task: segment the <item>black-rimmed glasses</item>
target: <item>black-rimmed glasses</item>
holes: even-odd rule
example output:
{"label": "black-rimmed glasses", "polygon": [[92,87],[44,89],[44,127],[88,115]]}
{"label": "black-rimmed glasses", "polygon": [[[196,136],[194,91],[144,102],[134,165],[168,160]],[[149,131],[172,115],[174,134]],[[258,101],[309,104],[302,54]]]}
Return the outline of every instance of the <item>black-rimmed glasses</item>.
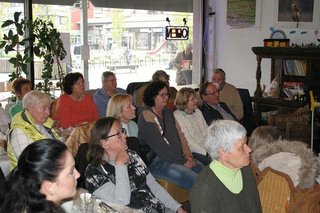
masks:
{"label": "black-rimmed glasses", "polygon": [[121,138],[121,135],[124,134],[125,134],[126,136],[127,132],[125,128],[122,128],[116,133],[105,137],[105,139],[107,139],[114,136],[118,136],[118,138]]}
{"label": "black-rimmed glasses", "polygon": [[169,93],[161,93],[163,94],[159,93],[158,95],[159,95],[163,98],[171,96],[170,95]]}

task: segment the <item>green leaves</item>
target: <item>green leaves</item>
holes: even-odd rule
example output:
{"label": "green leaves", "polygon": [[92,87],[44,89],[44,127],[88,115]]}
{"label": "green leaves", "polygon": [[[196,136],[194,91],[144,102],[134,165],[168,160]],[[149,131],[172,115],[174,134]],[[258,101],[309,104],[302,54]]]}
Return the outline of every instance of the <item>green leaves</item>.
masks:
{"label": "green leaves", "polygon": [[[13,20],[5,20],[1,26],[3,28],[9,28],[6,33],[4,33],[2,42],[0,40],[0,49],[4,49],[4,53],[12,55],[11,52],[15,53],[15,55],[9,59],[9,63],[13,65],[16,70],[9,75],[11,81],[18,77],[23,73],[27,74],[27,64],[33,61],[33,57],[29,57],[28,51],[30,50],[30,46],[26,46],[27,41],[28,42],[33,44],[33,54],[42,59],[43,59],[43,68],[41,77],[43,78],[43,82],[36,85],[36,88],[40,89],[46,92],[49,92],[52,85],[51,79],[52,79],[53,68],[56,62],[57,65],[60,85],[64,76],[64,72],[59,61],[64,59],[66,55],[62,40],[60,38],[60,34],[51,21],[44,20],[37,18],[33,21],[25,21],[24,19],[20,19],[21,12],[15,12],[14,15]],[[26,38],[25,28],[30,30],[30,37]]]}

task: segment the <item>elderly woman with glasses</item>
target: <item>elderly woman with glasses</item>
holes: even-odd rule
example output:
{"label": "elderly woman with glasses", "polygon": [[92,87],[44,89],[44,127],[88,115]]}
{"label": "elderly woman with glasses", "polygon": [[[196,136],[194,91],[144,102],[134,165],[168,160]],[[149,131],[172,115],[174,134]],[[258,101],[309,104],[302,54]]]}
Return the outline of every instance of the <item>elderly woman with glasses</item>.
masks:
{"label": "elderly woman with glasses", "polygon": [[207,151],[213,160],[199,175],[191,192],[190,200],[192,212],[229,213],[257,213],[262,212],[258,191],[252,170],[249,165],[250,161],[250,154],[251,150],[247,145],[246,129],[241,124],[235,121],[227,120],[219,120],[212,123],[208,130],[208,135],[204,143]]}
{"label": "elderly woman with glasses", "polygon": [[90,163],[87,168],[85,173],[86,183],[86,188],[95,196],[105,201],[127,205],[132,208],[140,210],[144,212],[176,212],[185,213],[185,210],[157,183],[140,157],[133,151],[128,149],[126,142],[126,131],[121,126],[119,121],[112,117],[105,117],[96,121],[92,131],[87,155]]}
{"label": "elderly woman with glasses", "polygon": [[145,160],[152,174],[157,178],[163,179],[176,184],[187,189],[191,189],[192,185],[203,166],[200,162],[194,159],[184,136],[179,125],[176,121],[172,112],[168,109],[166,107],[168,99],[168,93],[169,89],[167,84],[161,81],[156,81],[150,83],[144,92],[144,102],[146,106],[141,112],[138,118],[138,125],[139,129],[138,136],[140,143],[145,150]]}

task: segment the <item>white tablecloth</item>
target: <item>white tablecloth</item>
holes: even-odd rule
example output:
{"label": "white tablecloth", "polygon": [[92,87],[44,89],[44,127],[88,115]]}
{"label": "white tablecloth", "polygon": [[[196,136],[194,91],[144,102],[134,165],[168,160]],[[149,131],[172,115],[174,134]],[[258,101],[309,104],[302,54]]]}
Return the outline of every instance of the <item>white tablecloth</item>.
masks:
{"label": "white tablecloth", "polygon": [[0,147],[0,165],[3,172],[6,177],[9,174],[10,170],[10,161],[7,155],[7,153],[2,150],[2,147]]}

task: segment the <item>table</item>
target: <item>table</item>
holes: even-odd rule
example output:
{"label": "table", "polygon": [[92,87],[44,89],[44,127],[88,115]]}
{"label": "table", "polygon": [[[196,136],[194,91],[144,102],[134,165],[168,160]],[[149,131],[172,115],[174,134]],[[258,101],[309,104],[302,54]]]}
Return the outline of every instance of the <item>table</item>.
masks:
{"label": "table", "polygon": [[6,177],[9,173],[10,171],[10,161],[7,154],[4,150],[3,151],[1,146],[0,149],[0,165],[3,172]]}
{"label": "table", "polygon": [[98,204],[102,201],[98,199],[92,198],[90,193],[86,190],[82,188],[79,188],[77,192],[77,193],[72,200],[64,202],[61,207],[66,211],[66,213],[82,212],[91,213],[102,213],[106,212],[115,213],[141,213],[140,211],[132,209],[129,207],[118,204],[111,203],[107,203],[105,202],[107,205],[107,210],[102,209]]}

